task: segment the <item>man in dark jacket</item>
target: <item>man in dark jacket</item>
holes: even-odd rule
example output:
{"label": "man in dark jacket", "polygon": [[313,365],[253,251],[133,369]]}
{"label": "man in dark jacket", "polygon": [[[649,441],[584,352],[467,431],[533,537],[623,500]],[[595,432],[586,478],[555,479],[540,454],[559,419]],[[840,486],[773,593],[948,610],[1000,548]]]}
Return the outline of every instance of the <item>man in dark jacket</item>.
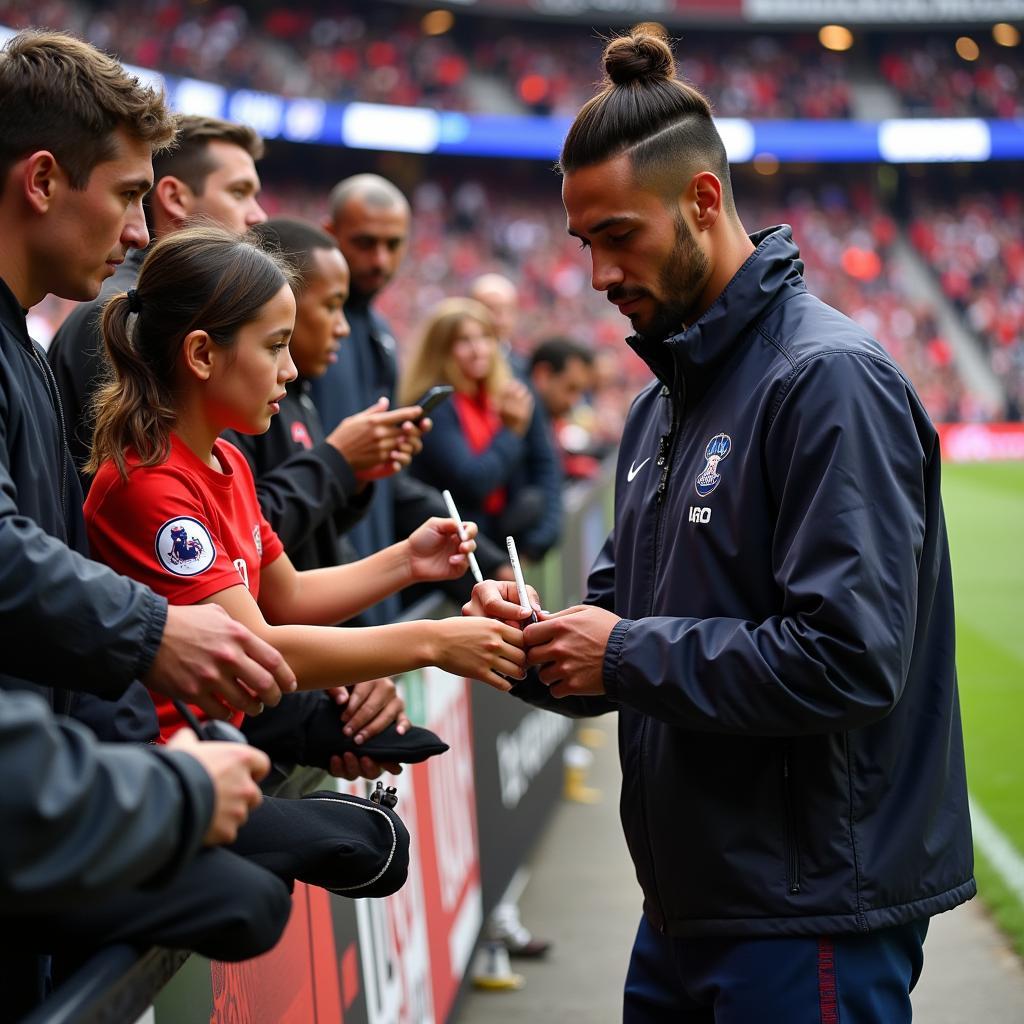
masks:
{"label": "man in dark jacket", "polygon": [[[377,175],[360,174],[337,183],[330,196],[330,214],[322,227],[335,238],[350,270],[350,294],[344,310],[351,332],[336,361],[309,388],[324,428],[329,433],[343,420],[384,397],[393,403],[397,377],[397,344],[385,320],[372,308],[375,297],[391,282],[405,255],[410,227],[410,212],[407,200],[394,184]],[[407,535],[429,516],[448,516],[439,492],[403,473],[377,482],[367,515],[347,535],[359,557],[365,557]],[[502,550],[478,537],[477,559],[485,573],[504,576],[508,567]],[[401,610],[398,599],[392,596],[362,614],[358,621],[372,625],[393,620]],[[457,594],[467,583],[457,580],[448,589]]]}
{"label": "man in dark jacket", "polygon": [[[145,683],[170,696],[198,703],[213,717],[226,717],[229,706],[252,712],[294,687],[294,677],[277,652],[212,607],[172,607],[151,591],[87,559],[79,486],[63,436],[59,395],[40,348],[28,338],[24,312],[50,292],[74,299],[92,299],[130,247],[148,243],[140,202],[151,181],[151,152],[171,140],[175,128],[160,98],[126,75],[117,63],[76,39],[56,33],[21,33],[0,50],[0,294],[0,624],[6,654],[0,689],[38,691],[58,713],[70,710],[73,693],[106,705]],[[147,809],[144,830],[157,845],[174,844],[181,859],[193,848],[188,829],[174,828],[174,815],[185,812],[178,802],[167,819]],[[93,817],[78,838],[84,844],[125,819],[114,803],[92,804]],[[13,747],[1,747],[8,786],[32,786],[37,765],[13,755]],[[50,814],[55,792],[74,782],[58,775],[40,805]],[[239,924],[232,898],[218,904],[215,895],[210,906],[231,911],[231,928]],[[145,878],[134,867],[125,886]],[[245,752],[246,763],[262,763],[256,753]],[[159,898],[147,897],[158,912]]]}
{"label": "man in dark jacket", "polygon": [[[565,141],[561,162],[569,230],[591,249],[594,283],[630,320],[637,334],[630,342],[658,378],[634,402],[621,443],[613,531],[591,573],[587,603],[526,626],[530,663],[543,667],[512,691],[527,700],[571,715],[619,711],[623,825],[645,900],[626,985],[625,1021],[851,1020],[889,1024],[912,1019],[909,994],[918,977],[928,919],[975,894],[955,664],[951,573],[940,495],[937,435],[905,374],[862,328],[808,294],[788,226],[746,235],[734,209],[726,155],[703,96],[674,78],[672,55],[663,40],[639,31],[609,44],[604,60],[611,81],[579,114]],[[495,584],[483,584],[468,611],[517,616]]]}
{"label": "man in dark jacket", "polygon": [[245,744],[200,742],[186,729],[165,748],[97,743],[89,730],[72,720],[55,717],[37,694],[0,692],[0,758],[6,783],[0,790],[0,826],[6,839],[0,848],[0,920],[8,937],[0,963],[0,987],[4,993],[2,1020],[20,1019],[45,994],[47,959],[36,954],[59,954],[75,962],[95,948],[121,942],[193,949],[219,958],[244,959],[269,950],[279,938],[290,913],[289,889],[276,876],[227,850],[208,848],[234,839],[250,808],[261,801],[257,781],[270,768],[267,756]]}

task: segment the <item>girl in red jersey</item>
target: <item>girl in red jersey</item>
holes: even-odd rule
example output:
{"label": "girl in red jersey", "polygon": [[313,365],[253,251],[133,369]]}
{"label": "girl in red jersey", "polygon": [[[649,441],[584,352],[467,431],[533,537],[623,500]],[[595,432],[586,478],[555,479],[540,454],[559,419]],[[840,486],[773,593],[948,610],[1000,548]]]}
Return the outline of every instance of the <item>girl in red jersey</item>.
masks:
{"label": "girl in red jersey", "polygon": [[[103,331],[115,377],[98,396],[95,438],[90,470],[97,474],[85,508],[92,554],[125,574],[146,582],[174,603],[215,602],[278,649],[292,667],[303,689],[326,688],[431,665],[508,690],[504,675],[520,676],[524,662],[520,630],[488,619],[459,617],[357,629],[328,628],[412,582],[460,576],[474,542],[460,542],[451,520],[430,519],[406,540],[355,563],[298,573],[260,511],[251,472],[242,454],[218,437],[226,428],[252,434],[266,430],[295,368],[287,348],[296,310],[287,268],[253,242],[213,228],[193,228],[158,241],[142,266],[136,290],[113,298],[104,310]],[[156,694],[164,736],[182,723]]]}

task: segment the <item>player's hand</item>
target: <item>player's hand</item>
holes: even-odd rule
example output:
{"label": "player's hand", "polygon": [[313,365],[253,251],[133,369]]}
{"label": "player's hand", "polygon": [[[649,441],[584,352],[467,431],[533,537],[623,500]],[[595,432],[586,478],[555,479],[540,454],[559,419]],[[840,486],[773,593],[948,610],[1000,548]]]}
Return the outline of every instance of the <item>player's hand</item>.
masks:
{"label": "player's hand", "polygon": [[472,522],[463,523],[469,539],[462,541],[459,537],[457,524],[449,518],[432,517],[416,529],[407,539],[409,570],[412,581],[430,581],[460,578],[468,567],[468,554],[476,549],[477,525]]}
{"label": "player's hand", "polygon": [[527,649],[527,664],[539,667],[538,677],[555,697],[604,694],[603,663],[609,637],[620,617],[609,611],[593,606],[578,605],[553,614],[544,614],[539,622],[526,625],[523,634]]}
{"label": "player's hand", "polygon": [[523,608],[519,601],[515,581],[497,580],[486,580],[474,586],[470,601],[463,605],[462,615],[496,619],[512,625],[519,625],[529,619],[532,612],[541,613],[541,604],[536,590],[527,584],[527,591],[533,606],[531,609]]}
{"label": "player's hand", "polygon": [[228,615],[221,606],[212,604],[168,606],[166,624],[159,649],[143,681],[149,687],[171,698],[177,698],[197,706],[209,717],[226,719],[234,710],[257,715],[264,705],[277,705],[283,693],[295,691],[297,684],[294,674],[279,652]]}
{"label": "player's hand", "polygon": [[168,749],[184,751],[199,761],[210,777],[214,791],[214,806],[212,818],[204,837],[204,845],[210,846],[234,842],[239,829],[248,819],[250,812],[262,802],[262,795],[258,783],[270,771],[270,760],[264,752],[247,744],[227,742],[201,742],[190,729],[184,728],[178,731],[167,744]]}

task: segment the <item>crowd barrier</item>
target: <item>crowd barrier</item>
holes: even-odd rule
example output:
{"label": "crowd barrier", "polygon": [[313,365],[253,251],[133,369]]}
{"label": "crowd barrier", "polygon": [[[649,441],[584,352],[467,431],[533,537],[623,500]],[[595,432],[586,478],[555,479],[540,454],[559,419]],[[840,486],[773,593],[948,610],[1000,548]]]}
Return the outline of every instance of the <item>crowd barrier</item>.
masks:
{"label": "crowd barrier", "polygon": [[[30,1024],[324,1024],[439,1024],[452,1019],[485,919],[529,853],[561,796],[563,770],[561,752],[573,726],[570,720],[529,706],[476,683],[431,668],[402,678],[410,718],[441,735],[452,748],[447,754],[407,768],[398,778],[399,810],[413,838],[409,879],[401,891],[388,899],[352,901],[297,883],[291,918],[282,940],[270,954],[239,964],[225,964],[166,950],[105,949],[96,955],[23,1023]],[[612,465],[607,463],[599,480],[567,490],[564,541],[541,565],[528,570],[547,608],[563,608],[581,600],[588,568],[604,540],[610,519]],[[409,617],[449,615],[458,611],[438,594],[410,610]],[[342,790],[366,794],[367,784],[330,781]]]}

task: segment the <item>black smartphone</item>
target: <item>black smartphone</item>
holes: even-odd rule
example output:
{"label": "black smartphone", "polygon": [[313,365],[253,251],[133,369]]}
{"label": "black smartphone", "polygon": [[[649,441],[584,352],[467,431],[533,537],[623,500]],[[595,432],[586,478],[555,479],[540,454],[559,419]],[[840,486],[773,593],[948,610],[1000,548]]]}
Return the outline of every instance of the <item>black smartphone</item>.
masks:
{"label": "black smartphone", "polygon": [[430,411],[442,402],[448,399],[455,389],[449,385],[439,385],[431,388],[415,402],[413,404],[419,406],[423,411],[423,417],[429,416]]}

